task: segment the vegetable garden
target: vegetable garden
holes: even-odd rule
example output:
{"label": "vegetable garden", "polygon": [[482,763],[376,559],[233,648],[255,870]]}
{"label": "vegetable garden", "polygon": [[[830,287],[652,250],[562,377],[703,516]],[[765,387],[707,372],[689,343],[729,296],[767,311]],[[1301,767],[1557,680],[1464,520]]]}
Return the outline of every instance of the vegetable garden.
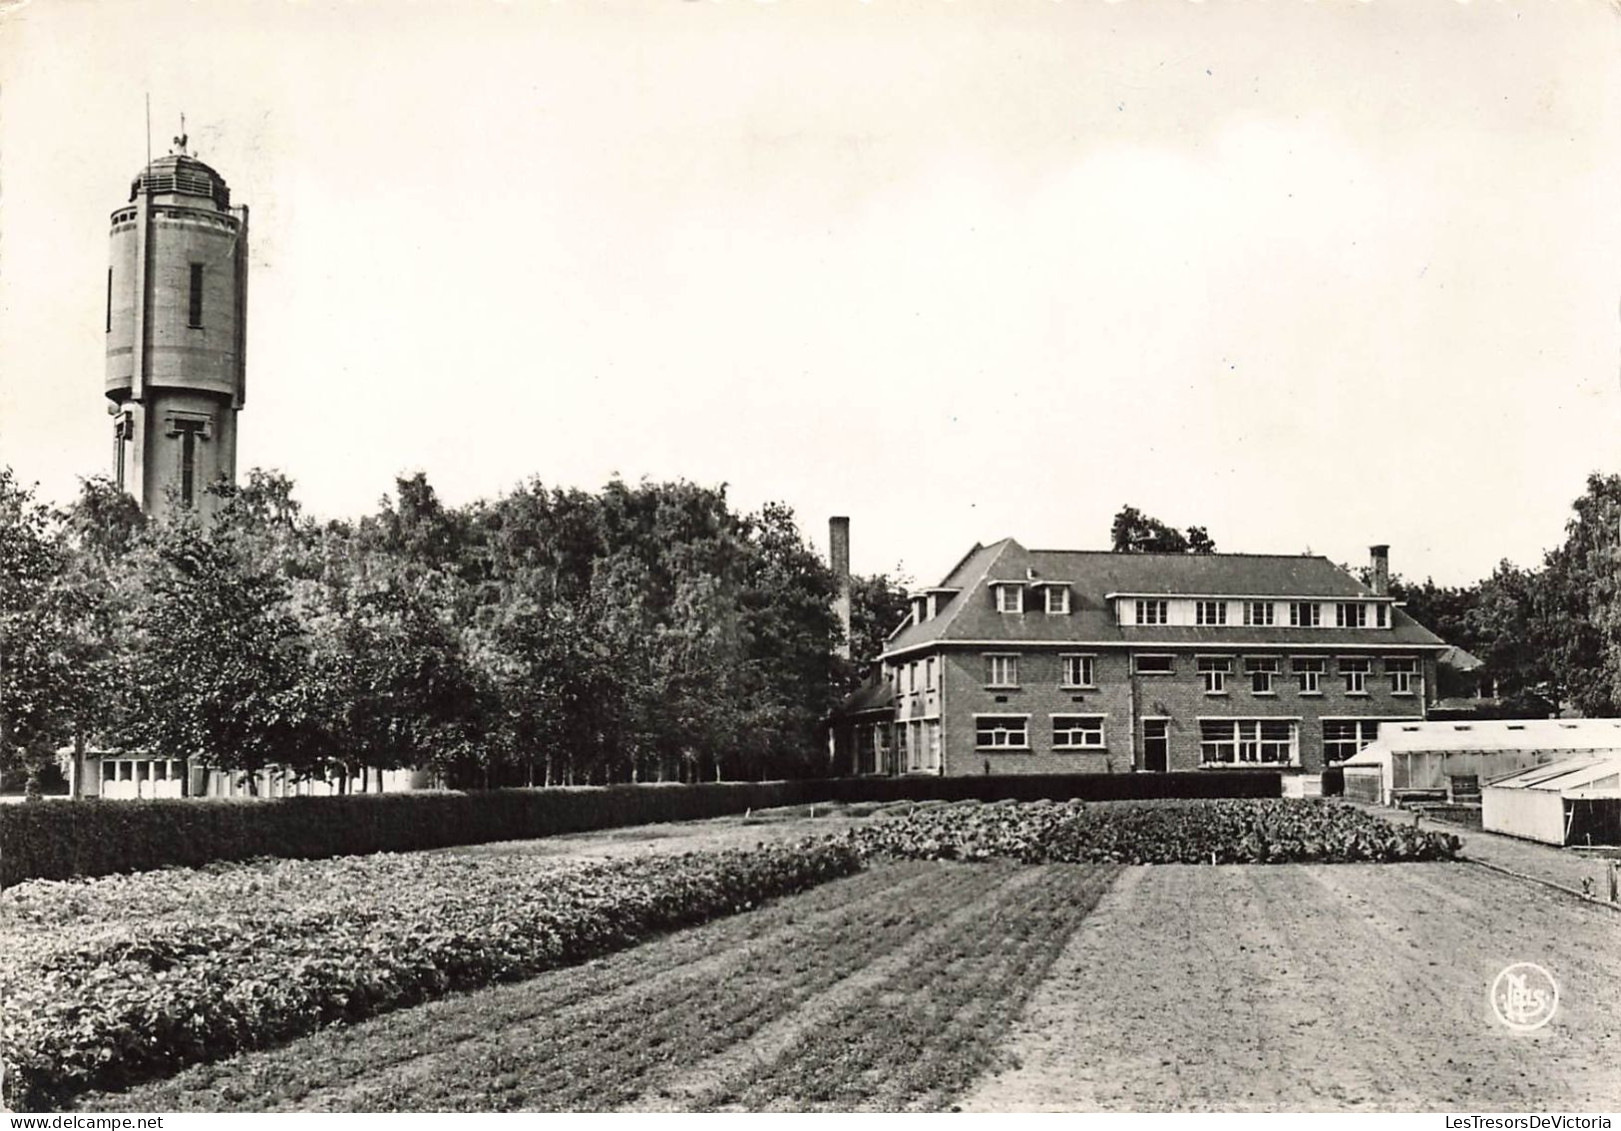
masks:
{"label": "vegetable garden", "polygon": [[[1048,962],[1122,864],[1402,861],[1452,859],[1458,838],[1393,825],[1342,804],[1258,799],[1136,802],[939,803],[889,806],[845,835],[752,848],[586,862],[497,853],[380,855],[311,861],[265,860],[65,882],[31,881],[0,892],[0,1023],[6,1106],[26,1110],[61,1106],[87,1090],[117,1088],[463,990],[522,980],[639,944],[659,934],[746,910],[888,859],[1003,861],[1037,865],[1087,865],[1086,900],[1060,894],[1067,881],[1047,872],[1042,907],[1070,906],[1039,946]],[[963,962],[982,962],[970,937],[978,928],[966,919],[960,928]],[[866,1016],[853,1007],[837,1024],[854,1034]],[[908,912],[897,907],[890,925],[905,935]],[[744,1091],[761,1095],[771,1082],[763,1077]],[[1006,1023],[1009,1005],[984,1007]],[[1020,975],[1021,995],[1040,969]]]}

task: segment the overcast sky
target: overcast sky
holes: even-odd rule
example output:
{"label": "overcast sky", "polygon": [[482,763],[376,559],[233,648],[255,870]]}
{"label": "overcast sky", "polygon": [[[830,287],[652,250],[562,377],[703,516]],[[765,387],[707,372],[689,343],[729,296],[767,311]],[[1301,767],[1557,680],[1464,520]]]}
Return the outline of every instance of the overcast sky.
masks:
{"label": "overcast sky", "polygon": [[1505,557],[1529,565],[1555,542],[1589,471],[1621,469],[1621,17],[1603,3],[949,2],[370,3],[168,3],[35,0],[0,14],[0,459],[64,503],[82,475],[108,471],[111,423],[102,394],[107,223],[145,157],[144,95],[151,93],[153,155],[167,153],[183,112],[194,148],[253,210],[248,372],[238,465],[281,468],[320,518],[369,512],[399,473],[421,469],[450,503],[495,497],[526,478],[596,490],[612,475],[725,483],[740,509],[785,500],[820,548],[830,513],[850,514],[856,571],[905,570],[932,583],[973,543],[1012,535],[1031,548],[1100,548],[1125,502],[1177,525],[1205,524],[1222,550],[1319,553],[1360,564],[1370,542],[1390,542],[1397,573],[1465,584]]}

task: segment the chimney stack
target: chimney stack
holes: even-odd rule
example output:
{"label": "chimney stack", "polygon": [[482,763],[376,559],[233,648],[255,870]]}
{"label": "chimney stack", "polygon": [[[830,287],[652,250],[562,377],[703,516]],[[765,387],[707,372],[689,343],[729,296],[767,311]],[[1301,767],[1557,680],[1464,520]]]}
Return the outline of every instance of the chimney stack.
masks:
{"label": "chimney stack", "polygon": [[1370,547],[1371,587],[1375,596],[1388,597],[1390,592],[1389,545],[1374,545]]}
{"label": "chimney stack", "polygon": [[850,547],[850,519],[846,516],[834,516],[829,519],[829,547],[830,565],[835,581],[834,611],[843,632],[843,640],[837,653],[847,659],[851,659],[851,587],[849,553]]}

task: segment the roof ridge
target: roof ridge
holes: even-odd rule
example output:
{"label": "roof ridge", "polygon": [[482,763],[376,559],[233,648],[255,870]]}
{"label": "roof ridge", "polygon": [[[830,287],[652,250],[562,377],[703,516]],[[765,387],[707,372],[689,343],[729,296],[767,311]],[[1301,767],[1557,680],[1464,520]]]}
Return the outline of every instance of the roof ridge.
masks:
{"label": "roof ridge", "polygon": [[1042,549],[1030,548],[1027,553],[1060,554],[1083,554],[1103,556],[1117,556],[1123,559],[1153,557],[1196,560],[1206,558],[1260,558],[1290,560],[1315,560],[1332,561],[1324,554],[1298,554],[1247,552],[1214,552],[1206,554],[1166,551],[1123,551],[1088,549]]}

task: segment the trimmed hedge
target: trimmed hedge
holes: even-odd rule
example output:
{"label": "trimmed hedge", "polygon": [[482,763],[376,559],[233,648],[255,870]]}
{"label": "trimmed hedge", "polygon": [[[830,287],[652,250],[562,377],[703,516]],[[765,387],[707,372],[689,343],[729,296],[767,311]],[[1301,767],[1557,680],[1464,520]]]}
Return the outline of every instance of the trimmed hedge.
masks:
{"label": "trimmed hedge", "polygon": [[1282,796],[1282,774],[1275,771],[1251,771],[1246,770],[1154,773],[868,778],[838,779],[820,783],[826,791],[815,800],[866,801],[943,800],[947,801],[1134,800],[1173,798],[1274,798]]}
{"label": "trimmed hedge", "polygon": [[1119,800],[1157,798],[1280,797],[1282,777],[1274,771],[829,779],[786,782],[677,784],[506,790],[477,793],[431,792],[272,799],[92,800],[0,806],[0,888],[32,879],[62,879],[265,856],[310,858],[421,850],[663,822],[703,819],[757,809],[826,801],[863,802],[946,800]]}

